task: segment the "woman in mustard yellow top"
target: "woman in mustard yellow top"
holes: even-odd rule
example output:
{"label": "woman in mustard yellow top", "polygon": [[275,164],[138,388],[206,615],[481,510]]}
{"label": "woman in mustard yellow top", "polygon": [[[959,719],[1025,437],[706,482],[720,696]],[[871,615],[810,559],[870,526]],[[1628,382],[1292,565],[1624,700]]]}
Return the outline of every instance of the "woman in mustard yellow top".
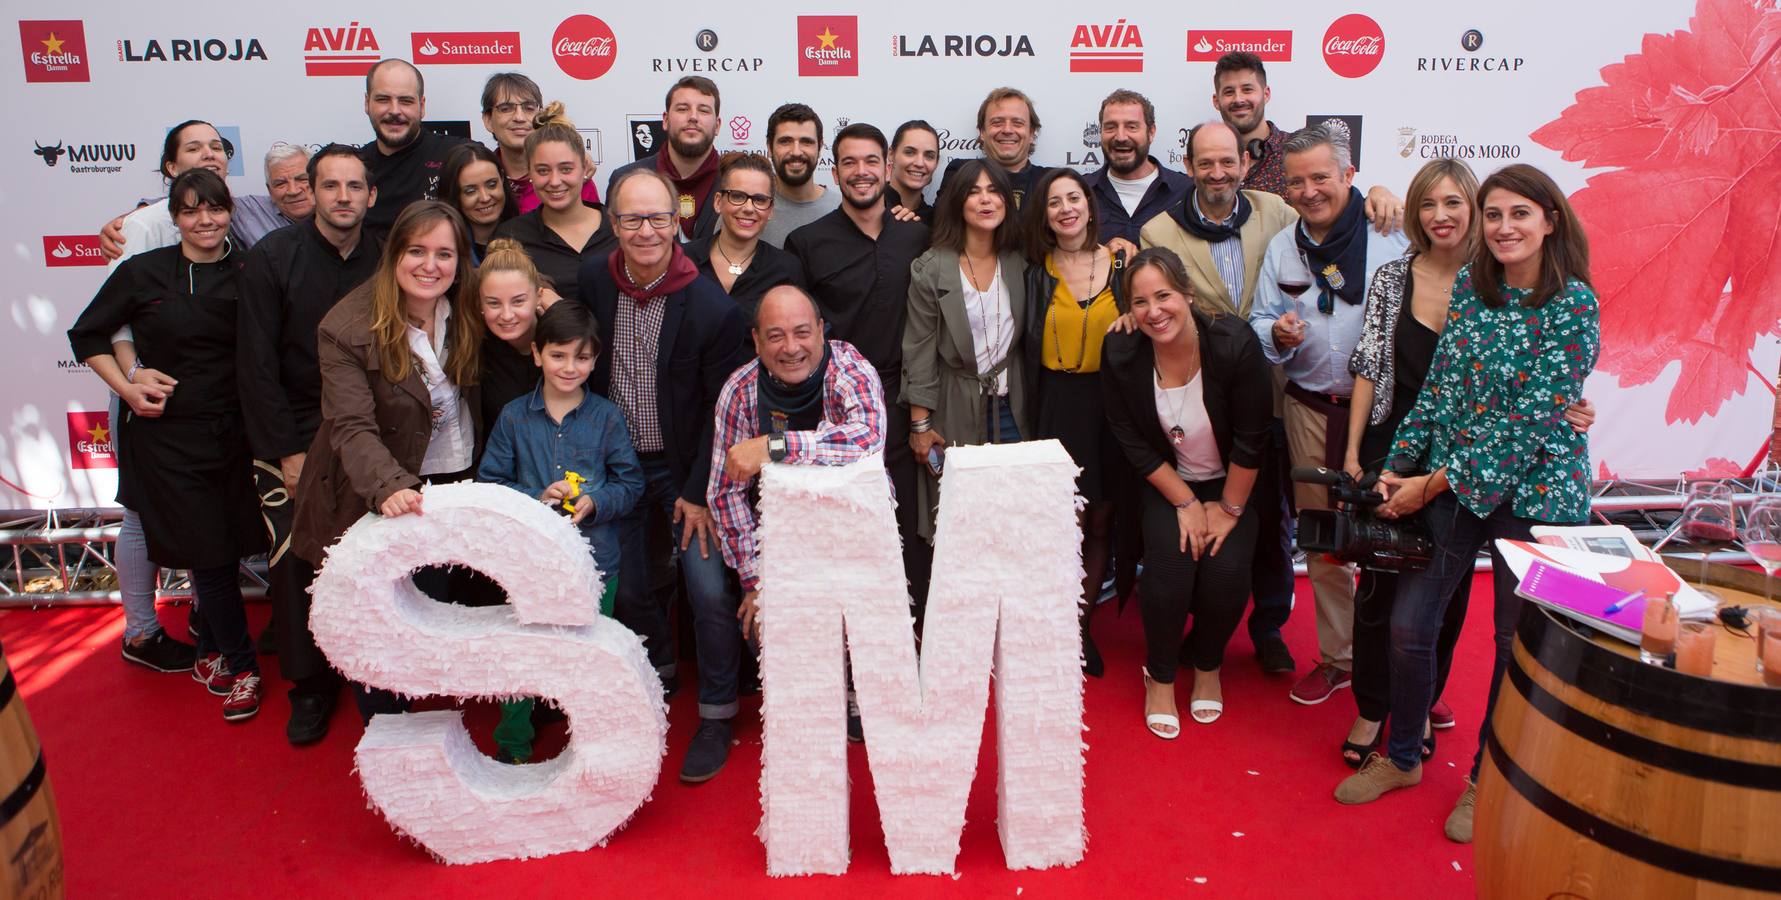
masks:
{"label": "woman in mustard yellow top", "polygon": [[1083,528],[1084,600],[1081,617],[1085,672],[1099,678],[1103,665],[1090,635],[1088,617],[1099,595],[1110,554],[1112,514],[1111,467],[1125,464],[1105,422],[1100,375],[1102,340],[1122,309],[1118,297],[1118,265],[1107,247],[1098,243],[1095,203],[1081,175],[1062,167],[1042,176],[1023,210],[1029,265],[1026,271],[1026,333],[1023,337],[1034,440],[1058,439],[1082,470],[1077,485],[1087,504],[1081,515]]}

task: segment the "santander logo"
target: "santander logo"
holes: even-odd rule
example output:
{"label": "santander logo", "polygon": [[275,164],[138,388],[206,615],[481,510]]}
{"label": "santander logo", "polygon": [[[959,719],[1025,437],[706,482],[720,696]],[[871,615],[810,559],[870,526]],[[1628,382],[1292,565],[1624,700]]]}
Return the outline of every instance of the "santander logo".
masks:
{"label": "santander logo", "polygon": [[1326,63],[1333,72],[1343,77],[1358,78],[1371,73],[1382,62],[1385,45],[1382,29],[1374,20],[1365,15],[1356,13],[1343,16],[1331,24],[1324,37],[1323,52]]}
{"label": "santander logo", "polygon": [[552,38],[553,55],[560,69],[571,77],[581,80],[598,79],[609,71],[616,60],[617,47],[615,34],[606,23],[594,16],[582,14],[569,17],[558,26]]}
{"label": "santander logo", "polygon": [[97,235],[48,235],[42,237],[42,247],[44,255],[44,262],[47,267],[95,266],[106,266],[106,261],[100,251],[100,242]]}

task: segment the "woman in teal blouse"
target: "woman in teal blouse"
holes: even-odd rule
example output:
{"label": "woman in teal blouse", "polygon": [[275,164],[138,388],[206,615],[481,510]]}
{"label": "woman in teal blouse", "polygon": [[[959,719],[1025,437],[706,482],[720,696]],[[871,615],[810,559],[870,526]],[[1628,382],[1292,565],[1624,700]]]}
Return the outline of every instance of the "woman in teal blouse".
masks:
{"label": "woman in teal blouse", "polygon": [[[1563,423],[1565,409],[1578,400],[1599,353],[1598,308],[1589,279],[1587,239],[1565,196],[1547,175],[1530,166],[1513,164],[1485,179],[1478,194],[1483,224],[1482,247],[1455,280],[1448,323],[1417,401],[1396,432],[1380,515],[1391,519],[1420,513],[1437,549],[1427,571],[1402,575],[1391,623],[1391,705],[1388,755],[1374,755],[1335,791],[1341,803],[1365,803],[1392,789],[1417,784],[1421,777],[1421,744],[1435,679],[1434,646],[1452,591],[1471,571],[1480,547],[1490,547],[1494,565],[1496,658],[1484,722],[1488,722],[1520,609],[1513,575],[1495,550],[1495,539],[1530,539],[1533,525],[1581,523],[1590,510],[1588,437]],[[1447,835],[1469,843],[1481,746],[1467,786],[1446,825]]]}

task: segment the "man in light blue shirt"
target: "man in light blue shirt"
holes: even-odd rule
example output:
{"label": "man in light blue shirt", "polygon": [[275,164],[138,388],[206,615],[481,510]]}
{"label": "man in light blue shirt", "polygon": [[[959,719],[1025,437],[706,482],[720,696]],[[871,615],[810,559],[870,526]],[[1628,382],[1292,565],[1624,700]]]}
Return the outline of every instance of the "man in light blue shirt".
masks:
{"label": "man in light blue shirt", "polygon": [[[1290,135],[1281,147],[1287,180],[1286,199],[1300,215],[1300,223],[1275,235],[1269,242],[1255,286],[1249,320],[1269,362],[1280,365],[1286,377],[1285,421],[1291,465],[1341,469],[1353,381],[1347,365],[1361,333],[1367,284],[1376,268],[1404,254],[1408,244],[1402,232],[1383,237],[1367,227],[1361,194],[1351,185],[1354,173],[1349,147],[1318,125]],[[1292,698],[1304,704],[1318,704],[1351,681],[1354,569],[1316,555],[1307,562],[1316,600],[1320,664],[1293,688]],[[1294,484],[1294,496],[1299,510],[1330,508],[1327,490],[1321,486]]]}

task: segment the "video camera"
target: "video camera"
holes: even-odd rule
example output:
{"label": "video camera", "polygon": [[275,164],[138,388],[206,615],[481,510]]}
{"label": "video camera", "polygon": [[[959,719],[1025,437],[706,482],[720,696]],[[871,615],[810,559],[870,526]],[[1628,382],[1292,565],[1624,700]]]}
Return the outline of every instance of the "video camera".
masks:
{"label": "video camera", "polygon": [[1378,478],[1370,473],[1358,482],[1346,472],[1324,468],[1300,467],[1291,470],[1292,481],[1327,486],[1335,510],[1301,510],[1298,519],[1298,545],[1308,553],[1325,553],[1342,562],[1353,563],[1372,570],[1395,572],[1423,570],[1432,558],[1433,545],[1429,535],[1413,522],[1396,522],[1378,519],[1374,511],[1385,499],[1373,490]]}

